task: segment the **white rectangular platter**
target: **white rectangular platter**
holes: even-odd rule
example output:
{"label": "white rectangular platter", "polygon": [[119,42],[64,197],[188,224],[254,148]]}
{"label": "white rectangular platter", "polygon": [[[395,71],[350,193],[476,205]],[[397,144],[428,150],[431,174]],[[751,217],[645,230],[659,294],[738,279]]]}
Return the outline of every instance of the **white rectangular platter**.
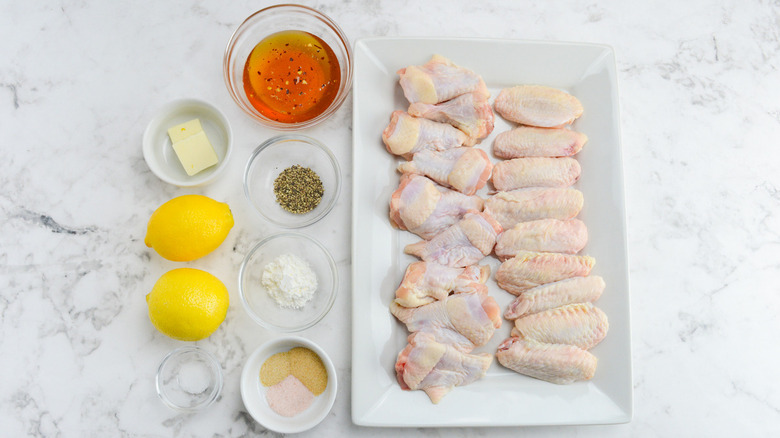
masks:
{"label": "white rectangular platter", "polygon": [[[373,38],[358,40],[355,46],[355,72],[353,90],[353,163],[352,288],[353,308],[352,419],[357,425],[391,427],[488,426],[628,423],[632,415],[632,391],[628,267],[618,96],[614,51],[603,45],[480,39]],[[422,391],[402,391],[396,381],[394,366],[398,352],[406,345],[407,331],[387,310],[407,265],[415,259],[403,254],[403,246],[419,239],[410,233],[393,229],[388,221],[388,202],[400,179],[395,169],[400,160],[386,152],[380,137],[393,111],[409,107],[400,88],[396,71],[404,66],[423,64],[434,54],[440,54],[482,75],[491,93],[491,102],[502,88],[520,84],[540,84],[563,89],[578,97],[586,110],[572,128],[587,134],[590,139],[578,156],[583,174],[575,187],[584,193],[585,205],[579,217],[587,224],[590,240],[583,253],[597,258],[593,274],[601,275],[608,286],[597,304],[609,316],[610,328],[607,338],[591,351],[600,359],[594,379],[569,385],[557,385],[520,375],[494,362],[484,378],[468,386],[456,388],[435,406]],[[495,353],[497,345],[508,336],[512,323],[506,319],[489,344],[474,351]],[[514,126],[497,115],[494,132],[478,146],[490,153],[494,136]],[[490,292],[504,311],[513,296],[497,287],[491,275]],[[495,270],[499,265],[497,259],[490,257],[483,260]]]}

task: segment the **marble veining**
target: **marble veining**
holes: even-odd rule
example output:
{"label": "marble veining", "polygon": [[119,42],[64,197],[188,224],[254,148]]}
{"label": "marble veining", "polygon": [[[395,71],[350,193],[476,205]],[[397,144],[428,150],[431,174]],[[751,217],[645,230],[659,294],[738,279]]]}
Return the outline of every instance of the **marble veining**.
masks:
{"label": "marble veining", "polygon": [[[201,1],[190,4],[145,1],[130,3],[65,0],[59,3],[12,1],[0,3],[0,87],[0,358],[0,421],[3,436],[277,436],[253,421],[243,407],[237,383],[245,360],[256,347],[277,335],[258,328],[242,309],[237,288],[238,264],[255,241],[277,230],[252,211],[240,188],[243,168],[254,147],[277,132],[256,125],[232,102],[224,85],[221,68],[223,50],[233,30],[249,14],[270,3]],[[630,424],[611,426],[475,429],[376,429],[353,426],[350,417],[350,293],[351,149],[352,103],[348,100],[332,119],[306,132],[328,143],[341,164],[344,184],[336,207],[324,220],[302,231],[321,239],[337,261],[341,285],[335,306],[322,322],[301,334],[327,349],[339,373],[339,391],[335,407],[322,424],[302,436],[581,436],[777,436],[780,432],[780,382],[776,377],[780,266],[780,93],[780,4],[764,1],[592,2],[342,1],[303,1],[335,18],[351,40],[374,36],[453,36],[594,42],[614,46],[618,64],[630,259],[635,416]],[[217,275],[230,290],[231,305],[225,323],[213,336],[196,344],[216,354],[224,370],[225,384],[218,402],[199,414],[182,414],[166,408],[156,396],[153,379],[160,359],[181,344],[157,332],[148,321],[144,297],[162,273],[180,266],[198,267]],[[160,105],[179,97],[198,97],[220,107],[232,122],[235,151],[225,176],[208,187],[181,190],[157,179],[147,168],[141,153],[142,130]],[[236,223],[224,244],[211,255],[190,263],[167,262],[143,244],[147,218],[163,201],[187,193],[200,193],[230,204]]]}

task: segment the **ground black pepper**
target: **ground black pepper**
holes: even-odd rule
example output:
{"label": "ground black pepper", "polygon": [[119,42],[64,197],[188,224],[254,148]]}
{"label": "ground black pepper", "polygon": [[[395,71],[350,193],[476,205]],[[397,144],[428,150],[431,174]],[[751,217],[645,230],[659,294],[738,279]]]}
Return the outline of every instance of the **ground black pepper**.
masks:
{"label": "ground black pepper", "polygon": [[274,181],[274,191],[277,203],[284,209],[292,213],[299,214],[307,213],[317,207],[323,197],[324,191],[323,185],[318,175],[312,169],[298,165],[294,165],[283,170]]}

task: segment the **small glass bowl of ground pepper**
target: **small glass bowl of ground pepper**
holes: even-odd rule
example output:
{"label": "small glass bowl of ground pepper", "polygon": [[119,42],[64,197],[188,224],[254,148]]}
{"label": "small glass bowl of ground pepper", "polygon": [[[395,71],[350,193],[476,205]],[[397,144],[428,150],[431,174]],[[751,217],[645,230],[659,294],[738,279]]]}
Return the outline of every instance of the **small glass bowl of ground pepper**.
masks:
{"label": "small glass bowl of ground pepper", "polygon": [[340,193],[341,179],[340,168],[334,156],[326,146],[313,138],[297,134],[291,134],[270,138],[257,147],[250,157],[244,173],[244,191],[249,201],[264,218],[278,226],[285,228],[298,228],[310,225],[323,218],[333,207]]}

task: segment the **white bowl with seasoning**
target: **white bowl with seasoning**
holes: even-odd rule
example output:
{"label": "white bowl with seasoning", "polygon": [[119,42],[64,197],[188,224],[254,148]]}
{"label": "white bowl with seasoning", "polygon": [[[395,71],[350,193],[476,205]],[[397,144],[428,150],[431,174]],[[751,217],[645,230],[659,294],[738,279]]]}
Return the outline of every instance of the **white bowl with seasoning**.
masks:
{"label": "white bowl with seasoning", "polygon": [[[316,426],[326,417],[331,410],[337,394],[337,375],[332,362],[323,349],[309,340],[298,337],[282,337],[263,344],[250,355],[242,370],[240,388],[243,403],[252,418],[266,428],[279,433],[287,434],[303,432]],[[260,371],[264,363],[274,354],[286,352],[297,347],[304,347],[316,353],[319,357],[327,373],[327,384],[323,392],[315,397],[310,406],[296,415],[289,417],[282,416],[272,409],[267,397],[269,389],[262,384],[260,377]]]}
{"label": "white bowl with seasoning", "polygon": [[[166,182],[181,187],[195,187],[208,184],[216,180],[226,167],[233,149],[231,125],[224,114],[216,107],[204,101],[196,99],[181,99],[167,103],[160,108],[155,116],[148,124],[144,133],[142,142],[144,158],[149,168],[157,177]],[[193,175],[188,175],[182,163],[174,150],[172,141],[168,133],[169,129],[198,118],[203,131],[217,157],[217,164],[204,169]]]}
{"label": "white bowl with seasoning", "polygon": [[[244,174],[244,192],[251,205],[266,219],[279,227],[288,228],[298,228],[313,224],[327,215],[335,204],[340,192],[341,184],[341,174],[339,165],[331,151],[322,143],[310,137],[296,134],[276,136],[267,140],[257,147],[248,160]],[[312,194],[319,184],[321,191],[321,198]]]}
{"label": "white bowl with seasoning", "polygon": [[[297,332],[313,326],[326,315],[334,303],[338,287],[338,274],[335,262],[326,248],[316,240],[303,234],[291,232],[272,235],[262,240],[252,247],[245,257],[239,269],[239,292],[242,303],[248,315],[256,322],[265,328],[280,332]],[[316,279],[316,285],[307,302],[301,303],[308,294],[298,293],[303,289],[304,283],[300,277],[308,278],[306,269],[294,269],[283,266],[280,270],[278,262],[286,260],[287,254],[306,264]],[[264,273],[273,281],[263,281]]]}

